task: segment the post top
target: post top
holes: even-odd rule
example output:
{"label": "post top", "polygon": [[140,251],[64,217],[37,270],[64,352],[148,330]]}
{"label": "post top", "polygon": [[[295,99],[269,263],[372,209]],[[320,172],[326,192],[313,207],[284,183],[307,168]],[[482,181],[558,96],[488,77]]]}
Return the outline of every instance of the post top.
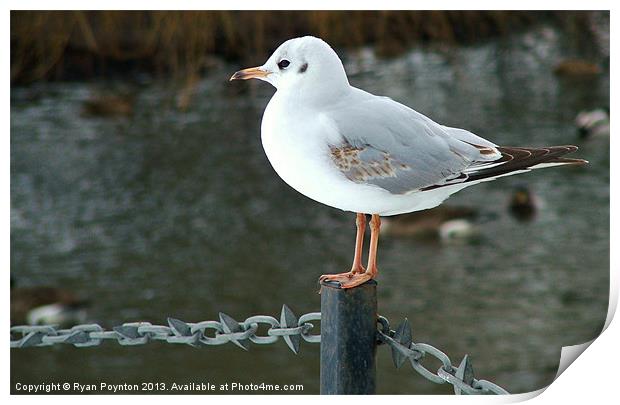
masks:
{"label": "post top", "polygon": [[[321,281],[320,284],[322,288],[324,287],[328,287],[334,289],[343,290],[347,290],[342,288],[339,282],[335,281]],[[349,289],[350,290],[352,290],[363,287],[368,287],[372,286],[375,287],[379,284],[373,279],[371,279],[360,285]]]}

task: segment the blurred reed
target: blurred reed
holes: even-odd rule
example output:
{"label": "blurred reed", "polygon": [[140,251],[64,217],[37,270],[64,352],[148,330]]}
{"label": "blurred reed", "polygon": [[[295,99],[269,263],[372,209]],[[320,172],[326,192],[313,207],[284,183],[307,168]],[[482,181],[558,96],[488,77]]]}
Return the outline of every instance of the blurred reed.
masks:
{"label": "blurred reed", "polygon": [[338,47],[354,47],[362,45],[373,45],[380,56],[391,56],[399,54],[415,43],[434,41],[446,43],[464,43],[509,33],[536,22],[550,20],[572,27],[586,25],[584,13],[576,12],[456,11],[11,11],[11,82],[22,84],[44,79],[82,79],[141,71],[175,75],[192,82],[207,69],[214,56],[255,64],[264,59],[283,39],[308,34],[319,36]]}

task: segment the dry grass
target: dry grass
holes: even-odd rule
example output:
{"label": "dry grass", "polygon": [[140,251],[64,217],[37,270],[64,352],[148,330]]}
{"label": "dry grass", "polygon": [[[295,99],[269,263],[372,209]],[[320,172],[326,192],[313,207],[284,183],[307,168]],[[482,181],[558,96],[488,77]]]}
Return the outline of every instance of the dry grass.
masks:
{"label": "dry grass", "polygon": [[208,65],[209,58],[216,55],[245,62],[261,60],[283,40],[291,37],[308,34],[318,35],[337,47],[351,47],[372,43],[380,55],[387,56],[398,54],[416,42],[437,41],[452,43],[463,43],[513,32],[525,26],[545,19],[578,26],[582,13],[576,12],[442,11],[310,11],[304,12],[282,11],[275,12],[227,11],[180,12],[138,11],[65,11],[11,11],[11,83],[25,83],[43,79],[96,77],[139,69],[196,78]]}

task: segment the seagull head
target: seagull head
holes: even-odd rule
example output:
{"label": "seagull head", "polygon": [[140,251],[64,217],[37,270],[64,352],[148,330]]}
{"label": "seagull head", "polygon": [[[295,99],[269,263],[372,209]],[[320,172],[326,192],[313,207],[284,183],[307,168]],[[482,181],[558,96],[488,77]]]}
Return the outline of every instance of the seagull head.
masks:
{"label": "seagull head", "polygon": [[303,97],[310,97],[317,96],[328,97],[330,93],[339,91],[350,86],[342,63],[335,51],[324,40],[310,36],[305,36],[288,40],[279,46],[267,61],[261,66],[241,70],[233,74],[230,80],[245,80],[254,78],[268,82],[281,91],[292,91]]}

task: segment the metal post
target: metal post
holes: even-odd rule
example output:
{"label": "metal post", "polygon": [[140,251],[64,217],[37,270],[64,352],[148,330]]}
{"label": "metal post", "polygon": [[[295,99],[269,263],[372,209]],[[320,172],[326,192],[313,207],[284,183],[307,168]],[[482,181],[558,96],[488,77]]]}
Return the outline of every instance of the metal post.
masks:
{"label": "metal post", "polygon": [[320,394],[374,394],[376,374],[375,358],[377,339],[377,307],[376,288],[377,284],[373,279],[361,285],[350,289],[343,289],[328,283],[321,283],[321,323]]}

